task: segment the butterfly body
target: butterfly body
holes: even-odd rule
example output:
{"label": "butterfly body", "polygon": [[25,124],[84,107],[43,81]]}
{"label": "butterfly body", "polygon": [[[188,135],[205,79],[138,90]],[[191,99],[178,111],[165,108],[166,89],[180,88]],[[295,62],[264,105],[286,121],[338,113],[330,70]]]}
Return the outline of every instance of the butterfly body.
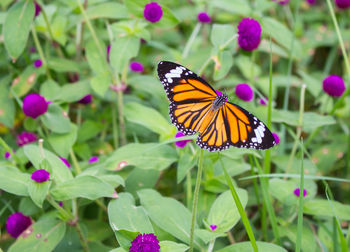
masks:
{"label": "butterfly body", "polygon": [[265,149],[270,148],[275,145],[274,137],[265,124],[243,108],[227,101],[227,95],[214,90],[207,82],[188,69],[178,64],[172,62],[162,61],[158,63],[158,76],[164,87],[168,98],[170,100],[169,113],[172,122],[178,129],[186,135],[192,135],[198,132],[199,134],[196,143],[202,148],[212,151],[220,151],[228,148],[232,146],[243,148]]}

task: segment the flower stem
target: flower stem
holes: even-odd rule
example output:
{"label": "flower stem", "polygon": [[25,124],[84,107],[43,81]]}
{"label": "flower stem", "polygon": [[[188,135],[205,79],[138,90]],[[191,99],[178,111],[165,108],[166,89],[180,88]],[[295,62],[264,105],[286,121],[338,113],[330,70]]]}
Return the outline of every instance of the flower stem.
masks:
{"label": "flower stem", "polygon": [[189,209],[191,203],[192,197],[192,193],[191,176],[191,170],[189,170],[186,175],[186,204]]}
{"label": "flower stem", "polygon": [[303,209],[304,189],[304,160],[303,143],[301,143],[301,160],[300,179],[300,186],[299,205],[298,213],[297,228],[296,248],[296,250],[294,251],[299,252],[301,251],[301,242],[303,226]]}
{"label": "flower stem", "polygon": [[74,152],[71,148],[70,153],[70,155],[72,159],[75,170],[75,171],[77,175],[80,174],[82,170],[81,169],[78,162]]}
{"label": "flower stem", "polygon": [[185,46],[182,56],[182,59],[185,59],[188,55],[190,49],[201,27],[201,23],[199,22],[198,22],[193,30],[191,35]]}
{"label": "flower stem", "polygon": [[47,77],[50,79],[51,79],[51,77],[47,62],[45,57],[41,46],[34,26],[32,26],[32,34],[33,38],[36,48],[38,51],[43,64],[46,70]]}
{"label": "flower stem", "polygon": [[53,199],[49,194],[46,198],[47,200],[65,219],[66,220],[70,220],[74,219],[74,217],[71,213],[67,211],[62,207],[59,206],[55,200],[53,200]]}
{"label": "flower stem", "polygon": [[226,41],[225,44],[224,43],[221,47],[220,45],[220,49],[219,47],[220,51],[222,51],[233,41],[238,37],[238,34],[234,34],[231,38]]}
{"label": "flower stem", "polygon": [[82,247],[85,252],[89,252],[89,249],[87,241],[84,235],[83,234],[82,230],[78,221],[75,226],[77,232],[79,236],[79,238],[81,242]]}
{"label": "flower stem", "polygon": [[117,125],[116,110],[115,106],[116,107],[115,103],[111,103],[112,109],[112,125],[113,137],[114,147],[116,150],[119,146],[118,127],[117,129]]}
{"label": "flower stem", "polygon": [[203,149],[201,149],[200,152],[200,154],[198,166],[197,176],[195,188],[194,195],[192,210],[192,217],[190,235],[190,246],[189,251],[192,252],[193,252],[194,232],[196,220],[197,206],[198,202],[199,192],[201,182],[203,166]]}

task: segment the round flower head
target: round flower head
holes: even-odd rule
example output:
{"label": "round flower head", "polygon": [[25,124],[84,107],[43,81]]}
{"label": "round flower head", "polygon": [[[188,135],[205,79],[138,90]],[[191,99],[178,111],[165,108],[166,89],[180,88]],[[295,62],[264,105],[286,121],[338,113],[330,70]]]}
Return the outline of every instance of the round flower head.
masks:
{"label": "round flower head", "polygon": [[261,38],[261,27],[259,23],[255,20],[250,18],[243,18],[239,24],[238,27],[238,43],[240,47],[244,50],[249,51],[251,51],[255,49],[259,46]]}
{"label": "round flower head", "polygon": [[316,0],[306,0],[309,5],[313,5],[316,4]]}
{"label": "round flower head", "polygon": [[108,45],[107,48],[107,60],[109,63],[110,59],[110,55],[111,45]]}
{"label": "round flower head", "polygon": [[277,133],[273,132],[272,134],[274,138],[275,142],[276,145],[280,143],[280,139]]}
{"label": "round flower head", "polygon": [[34,171],[31,176],[31,179],[37,182],[37,183],[41,183],[49,180],[50,176],[50,173],[47,171],[43,169],[39,169],[39,170]]}
{"label": "round flower head", "polygon": [[45,98],[41,96],[38,94],[30,94],[26,96],[23,101],[23,111],[25,115],[31,117],[35,119],[39,116],[47,112],[48,107],[48,103],[46,102]]}
{"label": "round flower head", "polygon": [[59,157],[62,162],[69,168],[71,168],[71,166],[69,162],[64,158],[63,157]]}
{"label": "round flower head", "polygon": [[[300,188],[296,188],[293,193],[298,197],[300,197]],[[305,189],[303,189],[303,197],[306,197],[307,193],[307,190]]]}
{"label": "round flower head", "polygon": [[14,238],[16,238],[33,223],[32,222],[30,218],[31,217],[25,216],[20,212],[16,212],[16,213],[11,214],[8,218],[6,222],[6,228],[8,233]]}
{"label": "round flower head", "polygon": [[345,84],[343,80],[340,76],[334,75],[330,75],[323,80],[323,90],[329,95],[333,97],[341,97],[345,90]]}
{"label": "round flower head", "polygon": [[259,100],[259,104],[263,106],[266,106],[268,101],[268,99],[266,98],[260,98]]}
{"label": "round flower head", "polygon": [[30,132],[24,132],[26,131],[22,132],[19,136],[18,134],[17,137],[16,142],[18,146],[22,146],[36,141],[37,139],[37,138],[35,134]]}
{"label": "round flower head", "polygon": [[239,98],[244,101],[251,101],[253,98],[253,91],[251,87],[247,84],[243,83],[242,84],[238,84],[235,89],[235,93],[237,96]]}
{"label": "round flower head", "polygon": [[39,4],[35,1],[34,0],[35,8],[35,17],[36,17],[40,14],[41,10],[41,8]]}
{"label": "round flower head", "polygon": [[5,152],[4,157],[7,159],[9,159],[11,155],[9,152]]}
{"label": "round flower head", "polygon": [[217,227],[217,225],[210,225],[210,229],[213,231],[215,231]]}
{"label": "round flower head", "polygon": [[42,62],[39,58],[38,60],[35,60],[33,64],[35,68],[40,68],[42,66]]}
{"label": "round flower head", "polygon": [[92,96],[93,95],[89,94],[83,97],[83,98],[78,101],[78,103],[86,105],[90,104],[92,101]]}
{"label": "round flower head", "polygon": [[335,0],[335,4],[336,4],[338,8],[342,9],[346,9],[350,7],[350,0]]}
{"label": "round flower head", "polygon": [[154,2],[152,2],[147,4],[146,3],[143,14],[145,19],[153,23],[157,22],[162,18],[163,12],[161,7],[158,3]]}
{"label": "round flower head", "polygon": [[[187,143],[191,141],[192,140],[180,140],[182,141],[177,141],[176,140],[175,145],[180,148],[184,148],[187,144]],[[176,133],[175,137],[177,138],[186,136],[186,135],[179,131],[179,132]]]}
{"label": "round flower head", "polygon": [[92,156],[89,160],[90,165],[92,163],[94,163],[99,161],[99,160],[98,156]]}
{"label": "round flower head", "polygon": [[198,21],[202,23],[210,23],[211,21],[211,19],[209,15],[207,14],[209,13],[204,12],[200,12],[197,17]]}
{"label": "round flower head", "polygon": [[143,66],[140,62],[134,61],[132,61],[129,66],[131,71],[136,72],[142,72],[144,71],[144,67]]}
{"label": "round flower head", "polygon": [[131,246],[129,250],[129,252],[159,252],[160,248],[158,239],[157,238],[154,234],[150,233],[151,234],[141,234],[139,235],[132,241]]}

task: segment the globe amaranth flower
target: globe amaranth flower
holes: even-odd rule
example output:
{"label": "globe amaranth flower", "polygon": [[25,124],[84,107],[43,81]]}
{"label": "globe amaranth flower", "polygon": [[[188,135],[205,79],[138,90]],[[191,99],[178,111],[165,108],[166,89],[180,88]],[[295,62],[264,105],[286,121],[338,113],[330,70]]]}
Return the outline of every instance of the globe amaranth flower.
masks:
{"label": "globe amaranth flower", "polygon": [[[300,188],[296,188],[293,193],[298,197],[300,197],[300,190],[301,192]],[[303,189],[303,197],[306,197],[307,193],[307,190],[305,189]]]}
{"label": "globe amaranth flower", "polygon": [[36,17],[40,14],[41,10],[41,8],[39,4],[35,1],[34,0],[35,8],[35,17]]}
{"label": "globe amaranth flower", "polygon": [[78,103],[86,105],[90,104],[92,101],[92,96],[93,95],[89,94],[83,97],[83,98],[78,101]]}
{"label": "globe amaranth flower", "polygon": [[340,76],[334,75],[330,75],[323,80],[323,90],[329,95],[333,97],[341,97],[345,90],[345,84],[343,80]]}
{"label": "globe amaranth flower", "polygon": [[309,5],[313,5],[316,4],[316,0],[306,0]]}
{"label": "globe amaranth flower", "polygon": [[92,156],[89,160],[88,162],[91,164],[92,163],[98,162],[99,161],[99,157],[97,156]]}
{"label": "globe amaranth flower", "polygon": [[63,157],[59,157],[62,162],[69,168],[71,168],[71,166],[69,162],[64,158]]}
{"label": "globe amaranth flower", "polygon": [[153,23],[157,22],[161,19],[163,15],[163,11],[161,7],[158,3],[154,2],[152,2],[147,4],[146,3],[143,14],[145,19]]}
{"label": "globe amaranth flower", "polygon": [[267,105],[268,99],[266,98],[260,98],[258,102],[259,102],[260,105],[265,106]]}
{"label": "globe amaranth flower", "polygon": [[42,60],[38,59],[39,60],[35,60],[33,64],[35,68],[40,68],[41,67],[43,63],[42,64]]}
{"label": "globe amaranth flower", "polygon": [[239,98],[244,101],[251,101],[253,98],[253,92],[252,88],[247,84],[244,83],[236,85],[235,89],[235,93],[237,96]]}
{"label": "globe amaranth flower", "polygon": [[[184,148],[187,144],[187,143],[191,141],[192,140],[180,140],[182,141],[177,141],[176,140],[175,145],[180,148]],[[186,135],[179,131],[179,132],[176,133],[175,137],[177,138],[186,136]]]}
{"label": "globe amaranth flower", "polygon": [[50,176],[50,173],[47,171],[43,169],[39,169],[39,170],[34,171],[31,176],[31,179],[37,182],[37,183],[41,183],[49,180]]}
{"label": "globe amaranth flower", "polygon": [[275,143],[276,145],[280,143],[280,139],[277,133],[273,132],[272,131],[273,138],[274,136]]}
{"label": "globe amaranth flower", "polygon": [[341,9],[345,9],[350,8],[350,0],[335,0],[335,3],[337,7]]}
{"label": "globe amaranth flower", "polygon": [[210,23],[211,21],[211,17],[207,14],[209,13],[204,12],[200,12],[197,17],[198,21],[202,23]]}
{"label": "globe amaranth flower", "polygon": [[37,138],[35,134],[30,132],[24,132],[26,131],[22,132],[19,136],[18,134],[17,137],[16,142],[18,146],[22,146],[36,141],[37,139]]}
{"label": "globe amaranth flower", "polygon": [[9,159],[11,155],[9,152],[5,152],[4,157],[7,159]]}
{"label": "globe amaranth flower", "polygon": [[14,238],[16,238],[33,223],[32,222],[30,218],[31,217],[25,216],[20,212],[16,212],[16,213],[11,214],[8,218],[6,222],[6,228],[8,233]]}
{"label": "globe amaranth flower", "polygon": [[142,72],[144,71],[144,67],[141,63],[136,61],[132,61],[129,66],[130,70],[134,72]]}
{"label": "globe amaranth flower", "polygon": [[217,227],[217,225],[212,224],[211,226],[210,224],[210,229],[213,231],[215,231]]}
{"label": "globe amaranth flower", "polygon": [[261,39],[261,33],[262,31],[259,22],[251,18],[243,18],[239,24],[238,27],[238,43],[240,47],[244,50],[249,51],[251,51],[255,49],[259,46]]}
{"label": "globe amaranth flower", "polygon": [[111,45],[108,45],[107,48],[107,60],[109,63],[110,59],[110,55]]}
{"label": "globe amaranth flower", "polygon": [[131,246],[129,250],[129,252],[159,252],[160,249],[159,242],[156,236],[152,233],[148,234],[141,234],[139,235],[132,241]]}
{"label": "globe amaranth flower", "polygon": [[47,112],[48,107],[48,103],[45,99],[45,98],[38,94],[37,94],[33,93],[35,94],[30,94],[25,97],[23,101],[23,111],[25,115],[31,117],[35,119],[39,116]]}

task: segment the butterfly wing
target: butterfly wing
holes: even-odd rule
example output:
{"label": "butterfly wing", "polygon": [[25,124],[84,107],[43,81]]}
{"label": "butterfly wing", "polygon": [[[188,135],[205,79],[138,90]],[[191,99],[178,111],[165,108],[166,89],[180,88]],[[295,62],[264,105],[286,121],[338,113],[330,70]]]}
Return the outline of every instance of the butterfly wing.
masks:
{"label": "butterfly wing", "polygon": [[202,148],[208,149],[210,151],[220,151],[229,148],[231,145],[240,148],[267,149],[273,147],[275,143],[274,137],[266,125],[249,112],[239,106],[229,102],[225,102],[215,113],[212,120],[204,132],[200,134],[197,140],[197,144]]}
{"label": "butterfly wing", "polygon": [[168,98],[170,101],[169,112],[172,122],[178,129],[180,131],[187,135],[191,135],[197,132],[203,132],[208,124],[211,122],[213,114],[211,107],[217,95],[215,91],[207,82],[188,69],[176,63],[165,61],[161,61],[158,65],[158,76],[164,87]]}

